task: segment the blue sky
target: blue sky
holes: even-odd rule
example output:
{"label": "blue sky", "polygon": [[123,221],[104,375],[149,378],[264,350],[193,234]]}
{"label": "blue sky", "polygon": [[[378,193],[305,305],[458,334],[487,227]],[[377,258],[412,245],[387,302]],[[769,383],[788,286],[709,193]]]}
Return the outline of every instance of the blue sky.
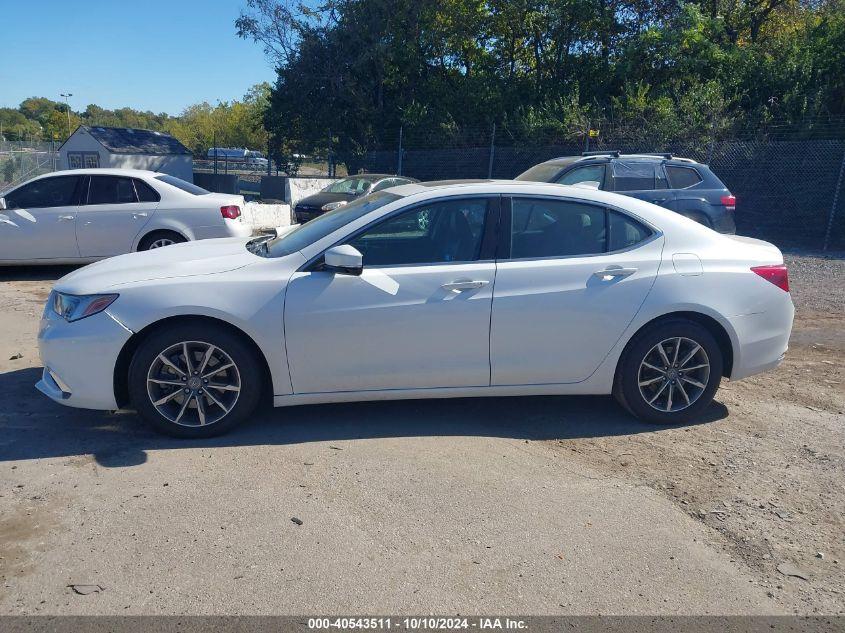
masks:
{"label": "blue sky", "polygon": [[273,82],[274,72],[260,45],[238,38],[233,24],[243,3],[236,0],[87,0],[77,3],[61,0],[3,0],[2,43],[0,47],[0,107],[16,107],[26,97],[41,96],[59,100],[61,91],[74,93],[69,103],[74,111],[82,111],[90,102],[111,109],[126,106],[174,115],[190,104],[205,101],[211,103],[241,99],[250,86],[263,81]]}

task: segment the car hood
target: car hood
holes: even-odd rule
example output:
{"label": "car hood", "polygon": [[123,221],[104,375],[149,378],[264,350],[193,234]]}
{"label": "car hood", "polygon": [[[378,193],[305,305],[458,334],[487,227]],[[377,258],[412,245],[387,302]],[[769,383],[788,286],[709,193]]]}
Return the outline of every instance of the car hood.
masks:
{"label": "car hood", "polygon": [[142,252],[137,252],[106,259],[79,269],[61,278],[55,285],[55,289],[61,292],[80,295],[110,292],[126,284],[159,279],[214,274],[233,270],[260,261],[258,257],[248,252],[244,246],[251,238],[234,238],[212,239],[188,242]]}
{"label": "car hood", "polygon": [[356,198],[357,195],[349,194],[324,192],[320,192],[304,198],[297,202],[296,207],[319,208],[328,203],[342,201],[350,201]]}

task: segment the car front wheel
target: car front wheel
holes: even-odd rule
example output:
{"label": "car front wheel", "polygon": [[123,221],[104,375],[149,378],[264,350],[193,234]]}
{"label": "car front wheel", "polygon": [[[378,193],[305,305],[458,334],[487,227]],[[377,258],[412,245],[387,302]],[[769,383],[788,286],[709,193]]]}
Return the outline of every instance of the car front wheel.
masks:
{"label": "car front wheel", "polygon": [[204,323],[195,325],[186,323],[164,328],[144,340],[134,354],[129,371],[129,393],[133,406],[144,419],[160,431],[174,436],[191,438],[210,437],[224,432],[244,421],[254,412],[260,396],[262,381],[261,367],[253,350],[237,335],[222,327]]}
{"label": "car front wheel", "polygon": [[695,421],[711,403],[720,383],[723,367],[722,353],[714,337],[706,328],[695,322],[683,320],[675,320],[654,324],[638,334],[625,351],[620,363],[615,394],[621,404],[643,421],[661,424],[673,424]]}

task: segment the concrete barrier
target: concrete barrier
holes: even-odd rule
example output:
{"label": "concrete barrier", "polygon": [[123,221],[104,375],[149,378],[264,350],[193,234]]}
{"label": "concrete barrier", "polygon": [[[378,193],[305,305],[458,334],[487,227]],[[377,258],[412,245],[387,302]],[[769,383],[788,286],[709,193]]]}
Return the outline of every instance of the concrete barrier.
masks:
{"label": "concrete barrier", "polygon": [[287,226],[291,224],[291,207],[287,204],[268,204],[256,202],[248,202],[244,204],[243,215],[243,219],[245,223],[252,227],[254,231],[265,229],[275,228],[281,226]]}
{"label": "concrete barrier", "polygon": [[319,191],[339,179],[329,178],[301,177],[265,176],[261,178],[260,194],[262,199],[270,199],[283,200],[294,207],[298,201]]}

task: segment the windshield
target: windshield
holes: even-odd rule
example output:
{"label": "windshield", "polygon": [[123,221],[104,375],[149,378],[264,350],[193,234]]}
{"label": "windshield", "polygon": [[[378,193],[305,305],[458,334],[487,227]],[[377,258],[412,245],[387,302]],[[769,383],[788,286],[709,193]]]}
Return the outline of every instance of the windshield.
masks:
{"label": "windshield", "polygon": [[381,191],[358,199],[337,209],[328,212],[306,223],[279,237],[269,240],[255,240],[247,245],[250,251],[257,255],[268,257],[282,257],[301,250],[327,236],[345,225],[358,219],[370,212],[402,198],[395,194]]}
{"label": "windshield", "polygon": [[360,195],[368,191],[371,186],[373,181],[369,179],[360,177],[348,177],[331,184],[322,191],[332,193]]}
{"label": "windshield", "polygon": [[516,177],[515,180],[537,182],[554,182],[559,173],[567,165],[556,163],[542,163],[530,168]]}
{"label": "windshield", "polygon": [[156,179],[193,195],[205,195],[210,193],[210,192],[196,185],[170,175],[163,174],[163,175],[156,176]]}

